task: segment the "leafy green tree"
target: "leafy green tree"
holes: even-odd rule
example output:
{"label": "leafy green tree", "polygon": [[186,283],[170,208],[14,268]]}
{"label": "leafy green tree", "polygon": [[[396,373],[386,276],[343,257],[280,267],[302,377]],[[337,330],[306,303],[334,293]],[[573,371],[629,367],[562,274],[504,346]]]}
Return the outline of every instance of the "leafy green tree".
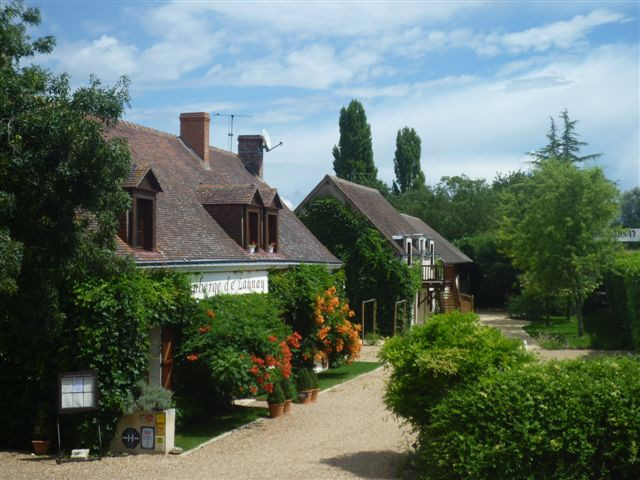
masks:
{"label": "leafy green tree", "polygon": [[615,248],[613,221],[618,214],[617,189],[604,175],[600,168],[579,169],[572,163],[552,157],[539,163],[528,180],[506,194],[499,234],[503,251],[512,259],[514,266],[522,271],[521,281],[525,289],[546,296],[557,296],[570,295],[576,307],[580,337],[584,331],[582,309],[585,298],[597,287]]}
{"label": "leafy green tree", "polygon": [[333,148],[334,159],[333,163],[334,171],[338,177],[364,185],[376,187],[379,182],[377,178],[377,169],[374,164],[370,125],[368,124],[364,107],[359,101],[354,99],[349,104],[347,108],[343,107],[340,112],[339,123],[340,138],[338,145]]}
{"label": "leafy green tree", "polygon": [[621,203],[621,215],[620,219],[623,226],[630,228],[640,228],[640,187],[636,187],[623,193]]}
{"label": "leafy green tree", "polygon": [[566,109],[559,113],[563,123],[563,131],[559,138],[557,130],[553,117],[550,117],[551,123],[550,131],[546,135],[548,140],[548,144],[540,149],[530,154],[534,159],[532,163],[536,164],[540,161],[555,158],[572,163],[578,163],[599,158],[603,154],[599,153],[580,156],[581,148],[589,144],[578,139],[579,134],[574,130],[578,120],[571,120]]}
{"label": "leafy green tree", "polygon": [[421,149],[421,139],[413,128],[405,127],[397,132],[396,147],[394,162],[394,168],[396,179],[393,184],[393,189],[394,193],[404,193],[408,191],[424,188],[425,184],[425,177],[420,165]]}
{"label": "leafy green tree", "polygon": [[[19,1],[0,6],[0,285],[0,388],[19,386],[20,391],[5,394],[0,402],[0,411],[13,416],[10,420],[28,430],[34,402],[46,401],[51,406],[57,370],[66,363],[52,361],[55,352],[72,359],[76,353],[68,341],[69,311],[73,302],[75,285],[116,265],[114,243],[118,215],[129,206],[129,197],[120,187],[130,171],[130,156],[125,142],[117,139],[105,140],[104,130],[119,119],[128,100],[127,80],[123,79],[113,87],[104,87],[93,77],[89,84],[72,92],[68,75],[56,75],[38,66],[28,65],[29,58],[37,54],[48,54],[55,43],[51,36],[33,40],[27,34],[28,28],[39,25],[40,15],[37,9],[27,8]],[[10,440],[17,442],[23,439],[17,435]]]}

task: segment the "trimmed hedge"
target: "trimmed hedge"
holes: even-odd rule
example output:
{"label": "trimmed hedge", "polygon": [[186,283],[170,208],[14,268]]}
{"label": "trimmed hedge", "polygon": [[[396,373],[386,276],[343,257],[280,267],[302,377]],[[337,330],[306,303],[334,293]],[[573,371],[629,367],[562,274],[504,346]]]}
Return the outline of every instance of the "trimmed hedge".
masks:
{"label": "trimmed hedge", "polygon": [[532,355],[526,352],[518,341],[506,338],[496,329],[480,325],[477,315],[454,312],[431,317],[427,323],[413,329],[408,334],[388,339],[381,352],[382,359],[393,367],[385,397],[386,405],[395,413],[405,418],[418,428],[429,423],[432,418],[431,410],[454,389],[476,381],[482,376],[493,370],[504,370],[533,361]]}
{"label": "trimmed hedge", "polygon": [[640,252],[625,252],[620,254],[615,258],[613,266],[609,272],[605,275],[605,285],[608,299],[618,319],[630,329],[633,343],[636,350],[640,350]]}
{"label": "trimmed hedge", "polygon": [[419,431],[419,453],[422,477],[433,480],[460,479],[640,479],[640,363],[636,358],[617,358],[579,360],[529,365],[520,369],[496,371],[465,388],[453,392],[434,409],[431,423]]}

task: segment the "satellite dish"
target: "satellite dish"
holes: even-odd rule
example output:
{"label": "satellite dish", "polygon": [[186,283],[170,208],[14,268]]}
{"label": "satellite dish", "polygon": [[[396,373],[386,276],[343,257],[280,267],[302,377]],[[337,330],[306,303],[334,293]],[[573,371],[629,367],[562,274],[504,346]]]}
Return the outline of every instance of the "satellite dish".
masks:
{"label": "satellite dish", "polygon": [[266,129],[263,129],[262,132],[262,136],[267,152],[271,150],[272,146],[271,140],[269,135]]}
{"label": "satellite dish", "polygon": [[283,142],[280,142],[274,146],[272,146],[271,140],[269,135],[266,129],[262,129],[262,135],[265,150],[268,152],[274,149],[283,144]]}

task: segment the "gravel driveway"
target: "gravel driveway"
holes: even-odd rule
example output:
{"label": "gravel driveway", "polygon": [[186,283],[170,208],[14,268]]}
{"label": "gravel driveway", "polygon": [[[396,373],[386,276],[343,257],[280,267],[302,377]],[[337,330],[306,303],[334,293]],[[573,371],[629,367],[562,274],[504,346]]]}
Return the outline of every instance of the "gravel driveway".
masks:
{"label": "gravel driveway", "polygon": [[[387,479],[398,478],[398,470],[403,464],[412,439],[408,428],[404,426],[387,411],[382,402],[385,377],[384,370],[380,369],[321,393],[318,402],[307,406],[293,405],[292,415],[280,420],[266,419],[234,432],[188,455],[159,457],[137,456],[106,458],[100,461],[56,465],[54,461],[23,454],[0,452],[0,479],[190,479],[359,479]],[[369,347],[363,354],[364,359],[373,357],[376,351]]]}

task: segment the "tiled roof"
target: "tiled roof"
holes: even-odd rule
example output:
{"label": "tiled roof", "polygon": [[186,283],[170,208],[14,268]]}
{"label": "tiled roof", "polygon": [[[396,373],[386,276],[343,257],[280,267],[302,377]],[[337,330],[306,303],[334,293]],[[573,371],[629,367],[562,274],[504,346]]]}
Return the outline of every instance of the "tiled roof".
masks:
{"label": "tiled roof", "polygon": [[262,198],[258,192],[258,188],[255,184],[243,185],[207,185],[203,184],[197,186],[198,197],[203,205],[244,205],[255,204],[264,205]]}
{"label": "tiled roof", "polygon": [[413,225],[416,230],[427,235],[429,237],[433,238],[434,241],[435,253],[439,255],[445,264],[469,263],[474,262],[460,250],[448,241],[445,238],[419,218],[405,214],[401,214],[409,223]]}
{"label": "tiled roof", "polygon": [[321,182],[297,208],[299,212],[307,202],[315,198],[315,192],[321,190],[324,185],[332,184],[342,195],[342,200],[346,201],[356,211],[362,214],[387,240],[401,255],[405,253],[400,245],[393,239],[393,235],[408,235],[416,233],[415,228],[405,220],[399,212],[382,196],[378,190],[360,185],[334,176],[326,175]]}
{"label": "tiled roof", "polygon": [[[150,252],[132,248],[122,241],[118,240],[118,249],[121,253],[132,255],[137,262],[151,261],[184,262],[192,261],[249,262],[260,260],[314,262],[335,264],[340,263],[301,223],[285,206],[280,213],[278,254],[250,254],[233,240],[215,221],[203,206],[201,197],[207,189],[204,185],[225,187],[227,192],[242,197],[250,185],[257,188],[261,197],[277,198],[274,190],[261,179],[250,174],[237,155],[212,147],[210,165],[205,164],[177,136],[122,121],[106,133],[107,137],[121,137],[127,140],[136,172],[148,167],[152,170],[163,191],[157,193],[156,251]],[[141,173],[137,173],[127,181],[134,182]],[[239,185],[244,186],[236,194],[235,187]]]}

